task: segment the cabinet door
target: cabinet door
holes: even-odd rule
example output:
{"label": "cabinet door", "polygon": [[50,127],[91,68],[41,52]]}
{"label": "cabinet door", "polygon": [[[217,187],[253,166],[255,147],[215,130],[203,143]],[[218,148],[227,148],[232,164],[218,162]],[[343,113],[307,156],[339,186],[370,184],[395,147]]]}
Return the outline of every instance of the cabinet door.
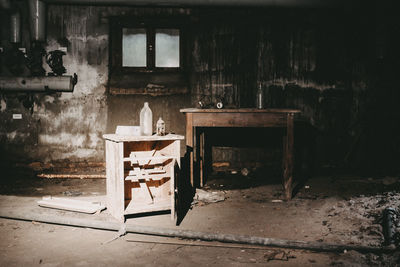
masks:
{"label": "cabinet door", "polygon": [[174,201],[174,207],[173,205],[174,211],[175,220],[176,226],[180,224],[186,215],[190,208],[193,200],[194,192],[195,192],[189,178],[188,180],[190,167],[189,165],[188,154],[183,159],[184,161],[180,167],[175,162],[175,174],[173,182],[174,184],[174,195],[173,193]]}
{"label": "cabinet door", "polygon": [[181,176],[180,173],[180,168],[176,160],[174,163],[172,174],[173,172],[173,177],[171,177],[171,219],[173,219],[177,226],[179,223],[180,213],[179,209],[181,200],[180,199],[180,195],[179,180]]}

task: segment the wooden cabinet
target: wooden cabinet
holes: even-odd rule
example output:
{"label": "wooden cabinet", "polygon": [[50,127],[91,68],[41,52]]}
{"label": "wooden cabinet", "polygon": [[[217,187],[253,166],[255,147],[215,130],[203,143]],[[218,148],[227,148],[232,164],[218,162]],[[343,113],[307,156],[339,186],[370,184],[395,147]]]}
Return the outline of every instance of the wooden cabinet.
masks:
{"label": "wooden cabinet", "polygon": [[106,172],[107,180],[106,184],[107,194],[107,208],[111,215],[117,219],[123,222],[126,215],[157,211],[171,210],[171,219],[175,220],[175,200],[176,194],[175,181],[180,169],[180,140],[184,140],[183,136],[170,134],[165,136],[125,136],[113,134],[102,135],[106,143]]}

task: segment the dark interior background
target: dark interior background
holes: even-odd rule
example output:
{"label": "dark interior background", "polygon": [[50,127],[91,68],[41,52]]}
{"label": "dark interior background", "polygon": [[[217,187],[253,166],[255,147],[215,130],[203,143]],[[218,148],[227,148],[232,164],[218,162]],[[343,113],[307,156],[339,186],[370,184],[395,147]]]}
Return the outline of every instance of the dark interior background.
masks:
{"label": "dark interior background", "polygon": [[[146,100],[150,103],[154,123],[160,115],[166,123],[167,131],[185,135],[185,119],[178,109],[186,107],[195,107],[198,101],[207,95],[213,103],[222,97],[226,107],[255,107],[257,86],[261,84],[265,94],[265,106],[273,108],[299,108],[302,112],[297,123],[295,136],[298,164],[313,168],[316,172],[328,169],[342,169],[363,174],[393,174],[400,170],[400,113],[398,109],[400,94],[398,78],[399,70],[400,24],[397,10],[389,2],[367,2],[356,5],[350,3],[338,6],[274,7],[153,7],[47,4],[46,30],[47,42],[43,44],[46,51],[67,47],[67,54],[62,58],[68,75],[78,73],[78,82],[73,93],[36,93],[0,91],[0,160],[5,164],[19,162],[104,162],[104,145],[103,134],[114,132],[116,125],[139,125],[139,111]],[[110,94],[109,89],[110,56],[113,52],[110,42],[110,34],[113,30],[110,18],[144,17],[183,18],[185,29],[184,49],[185,65],[185,90],[169,94],[129,94],[129,85],[123,94]],[[245,162],[271,162],[280,166],[280,132],[254,129],[247,132],[239,131],[234,134],[215,133],[212,139],[214,146],[212,154],[215,161],[227,161],[241,169]],[[0,76],[10,76],[6,54],[11,48],[9,41],[9,13],[2,9],[0,18],[1,42]],[[20,46],[26,48],[28,55],[31,47],[27,7],[25,1],[16,1],[22,17],[22,41]],[[243,137],[252,140],[249,146],[235,142]],[[12,120],[14,113],[22,114],[22,120]],[[261,139],[259,147],[254,137]],[[30,75],[26,68],[23,75]]]}

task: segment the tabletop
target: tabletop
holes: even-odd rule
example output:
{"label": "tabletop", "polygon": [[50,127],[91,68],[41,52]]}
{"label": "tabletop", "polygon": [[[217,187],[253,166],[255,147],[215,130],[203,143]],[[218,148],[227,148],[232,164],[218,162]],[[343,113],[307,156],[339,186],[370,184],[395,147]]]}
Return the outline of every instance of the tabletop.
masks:
{"label": "tabletop", "polygon": [[116,142],[124,142],[145,141],[155,141],[176,140],[183,140],[185,136],[173,134],[169,134],[162,136],[155,135],[149,136],[132,136],[128,135],[108,134],[104,134],[103,137],[104,139]]}
{"label": "tabletop", "polygon": [[248,108],[228,109],[208,109],[188,108],[183,108],[185,109],[180,109],[180,112],[185,113],[300,113],[301,111],[297,109],[288,109],[274,108],[266,109]]}

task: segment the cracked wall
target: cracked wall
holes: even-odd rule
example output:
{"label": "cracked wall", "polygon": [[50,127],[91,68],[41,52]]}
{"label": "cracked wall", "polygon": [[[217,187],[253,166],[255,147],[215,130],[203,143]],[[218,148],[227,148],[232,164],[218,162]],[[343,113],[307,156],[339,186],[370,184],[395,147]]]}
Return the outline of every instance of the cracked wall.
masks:
{"label": "cracked wall", "polygon": [[[104,161],[104,142],[101,134],[113,132],[117,125],[139,125],[138,114],[145,101],[150,102],[155,122],[162,115],[168,131],[185,134],[184,116],[178,112],[180,108],[195,106],[201,97],[208,96],[213,103],[222,96],[226,107],[254,107],[257,87],[261,84],[265,92],[264,106],[275,108],[297,108],[302,110],[302,120],[308,125],[296,133],[303,148],[311,148],[318,166],[339,166],[343,165],[384,169],[395,164],[400,143],[395,133],[399,130],[397,106],[399,95],[397,76],[399,57],[399,43],[394,36],[398,36],[400,27],[395,14],[389,7],[382,6],[377,9],[287,9],[283,8],[263,9],[194,8],[188,9],[170,8],[49,5],[47,16],[47,42],[44,49],[51,50],[66,46],[67,54],[62,58],[68,74],[78,73],[78,82],[73,93],[34,94],[18,93],[2,93],[0,97],[0,141],[2,157],[40,161],[68,160],[75,161],[91,160]],[[109,17],[140,16],[164,17],[182,15],[188,17],[187,36],[190,49],[185,56],[188,63],[186,74],[190,94],[162,96],[138,95],[112,95],[108,93],[110,34]],[[246,161],[246,152],[252,161],[254,156],[247,150],[239,157],[240,149],[230,149],[225,147],[213,153],[221,159]],[[1,28],[2,45],[7,49],[7,29]],[[29,34],[24,30],[24,42],[29,50]],[[272,158],[263,151],[259,151],[260,160]],[[12,120],[12,114],[22,114],[22,120]],[[6,68],[3,57],[0,74],[4,75]],[[300,141],[311,136],[313,140]]]}

